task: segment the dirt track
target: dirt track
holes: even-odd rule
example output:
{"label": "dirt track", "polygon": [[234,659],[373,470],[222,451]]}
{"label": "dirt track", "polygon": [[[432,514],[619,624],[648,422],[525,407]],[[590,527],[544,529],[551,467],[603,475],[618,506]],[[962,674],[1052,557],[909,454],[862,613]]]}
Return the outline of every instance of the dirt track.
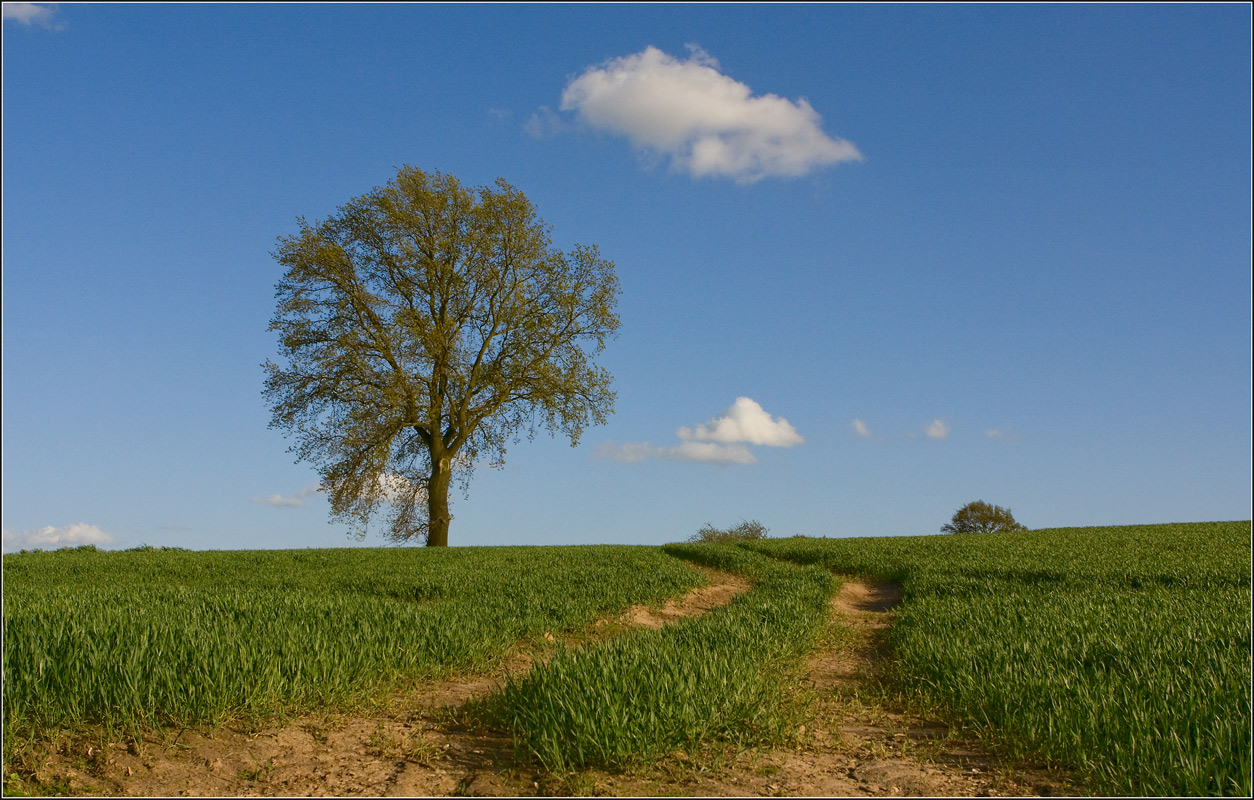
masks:
{"label": "dirt track", "polygon": [[[169,738],[95,746],[72,742],[48,760],[38,774],[41,782],[79,794],[233,796],[408,796],[572,794],[746,796],[953,796],[1071,794],[1057,778],[1041,772],[1003,770],[971,744],[954,739],[944,726],[922,724],[884,707],[866,692],[884,655],[880,641],[900,594],[894,587],[849,581],[832,601],[832,634],[806,664],[804,682],[813,694],[810,718],[797,749],[748,754],[721,767],[678,753],[649,769],[628,775],[589,771],[554,782],[526,767],[512,768],[512,745],[506,736],[465,727],[450,710],[497,688],[506,673],[523,674],[533,662],[527,653],[516,653],[498,674],[424,684],[372,714],[304,717],[279,727],[251,731],[230,726],[211,731],[185,731]],[[656,627],[727,604],[750,586],[737,576],[705,570],[712,583],[658,609],[634,607],[618,617],[599,622],[583,641],[614,635],[634,626]]]}

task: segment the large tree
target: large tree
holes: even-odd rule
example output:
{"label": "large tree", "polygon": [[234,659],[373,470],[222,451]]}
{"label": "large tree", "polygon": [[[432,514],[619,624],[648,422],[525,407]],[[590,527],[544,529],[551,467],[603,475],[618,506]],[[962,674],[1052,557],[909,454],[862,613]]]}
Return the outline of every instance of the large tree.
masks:
{"label": "large tree", "polygon": [[464,488],[476,461],[502,465],[507,445],[542,428],[568,436],[573,447],[588,424],[604,424],[613,407],[612,376],[592,361],[616,330],[618,283],[613,263],[601,257],[596,246],[576,246],[568,254],[552,246],[549,229],[522,192],[499,179],[490,187],[466,187],[453,176],[405,167],[387,184],[345,204],[331,217],[312,226],[300,217],[298,234],[279,238],[274,257],[287,270],[276,289],[277,309],[269,329],[278,332],[285,366],[266,361],[265,393],[273,413],[271,425],[296,438],[290,450],[318,467],[334,520],[349,522],[360,536],[383,505],[389,507],[387,536],[398,541],[424,538],[428,546],[448,546],[450,484],[455,476]]}

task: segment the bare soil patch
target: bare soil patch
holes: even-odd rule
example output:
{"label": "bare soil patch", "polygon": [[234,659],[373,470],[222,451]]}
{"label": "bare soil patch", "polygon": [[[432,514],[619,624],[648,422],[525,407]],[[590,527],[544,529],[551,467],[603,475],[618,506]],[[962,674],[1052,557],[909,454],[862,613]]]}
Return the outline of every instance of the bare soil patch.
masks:
{"label": "bare soil patch", "polygon": [[[644,627],[656,629],[685,617],[695,616],[729,604],[735,597],[746,592],[751,588],[751,584],[740,576],[703,567],[697,567],[707,578],[709,585],[692,590],[681,598],[667,601],[662,607],[632,606],[618,619],[619,623],[631,627]],[[597,627],[607,627],[607,622],[600,621]]]}

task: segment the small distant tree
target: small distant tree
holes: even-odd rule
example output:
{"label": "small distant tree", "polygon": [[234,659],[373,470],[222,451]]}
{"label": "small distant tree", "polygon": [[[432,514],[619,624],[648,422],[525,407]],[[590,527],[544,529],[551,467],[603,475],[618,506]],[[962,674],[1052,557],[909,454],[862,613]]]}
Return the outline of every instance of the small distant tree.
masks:
{"label": "small distant tree", "polygon": [[765,539],[769,533],[769,529],[756,520],[744,521],[739,525],[731,528],[723,529],[715,528],[707,522],[689,541],[699,543],[730,543],[740,541]]}
{"label": "small distant tree", "polygon": [[956,511],[949,524],[941,526],[942,533],[986,533],[1028,530],[1015,520],[1010,509],[994,505],[979,500],[967,504]]}

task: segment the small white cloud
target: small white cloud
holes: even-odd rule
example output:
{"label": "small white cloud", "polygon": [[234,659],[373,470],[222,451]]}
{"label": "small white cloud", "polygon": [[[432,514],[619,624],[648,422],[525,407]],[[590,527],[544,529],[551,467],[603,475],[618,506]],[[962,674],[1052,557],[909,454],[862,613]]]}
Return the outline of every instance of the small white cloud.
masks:
{"label": "small white cloud", "polygon": [[304,499],[297,496],[286,497],[279,494],[274,494],[264,497],[256,497],[252,498],[251,502],[277,508],[292,507],[290,508],[303,507],[304,503]]}
{"label": "small white cloud", "polygon": [[425,497],[425,489],[414,484],[406,478],[396,473],[389,473],[378,476],[377,485],[383,499],[390,503],[397,503],[412,496]]}
{"label": "small white cloud", "polygon": [[543,105],[538,112],[532,114],[523,125],[524,131],[537,140],[548,139],[572,129],[574,127],[550,108]]}
{"label": "small white cloud", "polygon": [[2,7],[2,17],[5,22],[11,20],[29,26],[34,25],[51,30],[61,30],[65,29],[65,23],[56,19],[59,4],[43,4],[20,2],[11,3],[5,2]]}
{"label": "small white cloud", "polygon": [[676,431],[679,438],[685,440],[708,441],[727,443],[741,442],[769,446],[790,447],[805,441],[784,418],[774,418],[752,399],[741,396],[722,415],[694,428],[681,427]]}
{"label": "small white cloud", "polygon": [[638,463],[653,457],[660,449],[648,443],[624,443],[620,445],[613,441],[606,441],[597,446],[595,453],[596,458],[608,459],[626,463]]}
{"label": "small white cloud", "polygon": [[87,545],[106,546],[114,543],[115,539],[95,525],[84,523],[77,523],[62,527],[47,526],[33,531],[26,531],[19,534],[6,529],[2,533],[4,551],[10,551],[25,549],[55,549]]}
{"label": "small white cloud", "polygon": [[[425,487],[420,484],[415,484],[400,474],[389,472],[377,476],[375,483],[375,497],[392,504],[415,498],[421,501],[425,496]],[[270,505],[285,506],[299,505],[289,501],[296,500],[303,505],[303,498],[324,490],[319,484],[305,489],[292,498],[280,498],[282,503],[271,503],[269,498],[254,498],[254,502],[262,502]]]}
{"label": "small white cloud", "polygon": [[[717,61],[696,45],[689,44],[690,57],[680,61],[652,46],[637,54],[614,59],[588,69],[568,83],[562,94],[561,111],[572,111],[590,127],[625,135],[637,148],[669,156],[673,167],[695,176],[728,176],[740,182],[753,182],[768,176],[802,176],[817,168],[844,161],[861,160],[863,156],[851,142],[827,136],[822,129],[822,119],[804,98],[794,101],[772,94],[753,96],[750,87],[719,72]],[[547,117],[553,113],[544,108],[528,122],[528,131],[539,138],[539,132],[554,130]]]}
{"label": "small white cloud", "polygon": [[948,437],[949,429],[940,419],[935,419],[928,427],[926,431],[927,437],[935,439],[942,439]]}
{"label": "small white cloud", "polygon": [[708,442],[686,441],[673,448],[667,448],[664,458],[679,460],[695,461],[709,463],[730,463],[751,464],[756,462],[756,458],[743,444],[720,444]]}
{"label": "small white cloud", "polygon": [[757,459],[745,444],[788,447],[803,443],[803,439],[785,419],[772,417],[758,403],[747,397],[739,397],[722,415],[694,428],[681,427],[676,432],[681,441],[679,445],[668,447],[658,446],[647,443],[623,443],[606,442],[598,446],[595,456],[627,463],[636,463],[649,459],[676,460],[723,464],[753,464]]}
{"label": "small white cloud", "polygon": [[991,429],[986,431],[986,436],[990,438],[1001,438],[1005,436],[1005,432],[999,429]]}
{"label": "small white cloud", "polygon": [[720,67],[718,60],[694,42],[685,43],[685,48],[690,52],[690,61],[699,64],[704,65],[716,70]]}
{"label": "small white cloud", "polygon": [[275,508],[296,508],[303,507],[305,499],[320,491],[320,486],[316,484],[305,488],[291,496],[285,496],[278,494],[274,494],[264,497],[253,497],[251,502],[265,505]]}
{"label": "small white cloud", "polygon": [[491,116],[499,120],[504,121],[508,119],[512,116],[512,112],[510,110],[493,107],[487,108],[487,113]]}
{"label": "small white cloud", "polygon": [[626,463],[637,463],[649,459],[689,461],[718,464],[751,464],[756,462],[756,457],[743,445],[687,441],[673,447],[656,446],[649,443],[625,443],[620,445],[610,441],[597,446],[596,457],[610,459]]}
{"label": "small white cloud", "polygon": [[852,423],[852,427],[856,435],[860,437],[870,437],[871,433],[867,425],[859,419],[855,419]]}

